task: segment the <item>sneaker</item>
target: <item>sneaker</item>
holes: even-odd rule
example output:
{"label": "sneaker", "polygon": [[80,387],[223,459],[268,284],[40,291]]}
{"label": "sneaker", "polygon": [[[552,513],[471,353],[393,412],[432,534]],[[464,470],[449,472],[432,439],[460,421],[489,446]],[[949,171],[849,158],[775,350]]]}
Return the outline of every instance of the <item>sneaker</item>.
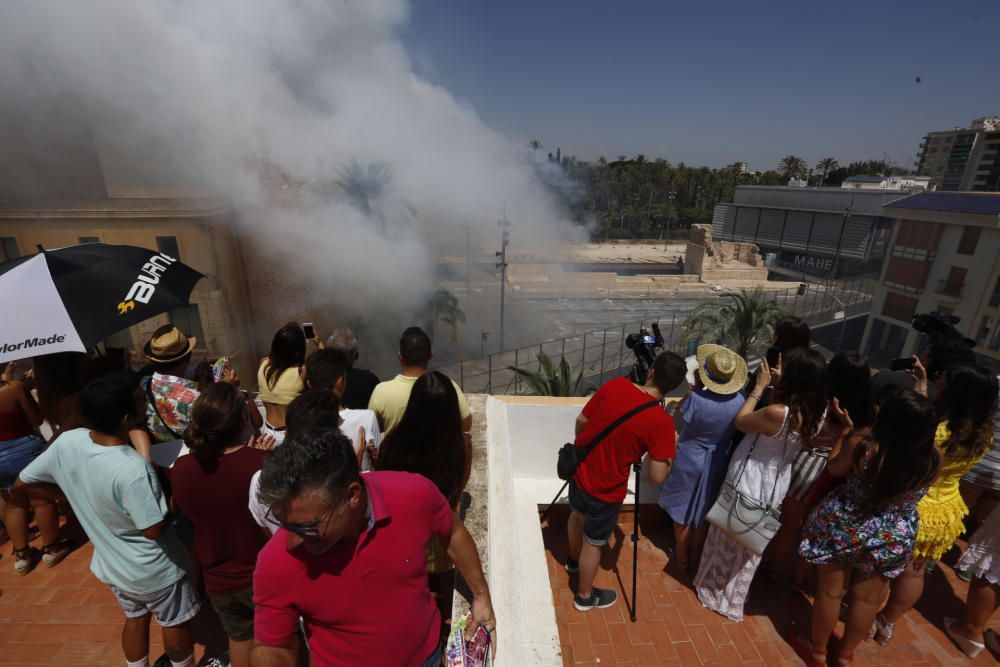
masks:
{"label": "sneaker", "polygon": [[37,549],[27,546],[24,550],[14,550],[14,569],[16,574],[23,576],[29,573],[37,564],[39,560],[39,553]]}
{"label": "sneaker", "polygon": [[567,559],[564,567],[567,572],[571,574],[576,574],[579,570],[579,565],[578,561],[571,559]]}
{"label": "sneaker", "polygon": [[58,564],[68,556],[72,550],[70,546],[63,542],[57,542],[56,544],[42,547],[42,554],[41,559],[42,563],[51,568]]}
{"label": "sneaker", "polygon": [[615,604],[617,597],[617,593],[611,590],[593,587],[591,596],[587,599],[582,598],[578,595],[574,596],[574,607],[579,611],[588,611],[592,609],[598,609],[611,607]]}

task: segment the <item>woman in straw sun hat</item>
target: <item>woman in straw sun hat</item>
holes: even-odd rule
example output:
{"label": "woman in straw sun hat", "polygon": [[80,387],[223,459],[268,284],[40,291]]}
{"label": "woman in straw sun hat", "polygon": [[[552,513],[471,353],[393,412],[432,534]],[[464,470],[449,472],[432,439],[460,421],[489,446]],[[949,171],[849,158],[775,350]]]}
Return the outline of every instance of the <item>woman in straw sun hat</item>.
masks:
{"label": "woman in straw sun hat", "polygon": [[746,361],[730,349],[718,345],[706,344],[698,347],[694,359],[697,363],[689,380],[692,388],[680,403],[675,415],[679,431],[677,453],[672,473],[662,487],[659,503],[673,521],[676,541],[675,551],[671,559],[675,566],[684,571],[695,571],[708,530],[705,518],[719,491],[729,461],[730,445],[734,432],[733,419],[745,400],[740,391],[746,383],[748,374]]}

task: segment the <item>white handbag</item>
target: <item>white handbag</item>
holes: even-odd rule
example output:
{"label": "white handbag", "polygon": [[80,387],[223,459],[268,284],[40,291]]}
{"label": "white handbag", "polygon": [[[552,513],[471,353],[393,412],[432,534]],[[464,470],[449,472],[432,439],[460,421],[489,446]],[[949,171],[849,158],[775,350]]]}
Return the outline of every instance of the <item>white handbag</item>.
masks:
{"label": "white handbag", "polygon": [[[709,511],[707,520],[749,550],[758,555],[762,555],[768,544],[780,528],[780,513],[773,505],[777,482],[777,477],[768,503],[738,492],[739,483],[761,434],[757,434],[747,454],[743,467],[735,483],[724,482],[717,499]],[[787,448],[787,433],[784,444]]]}

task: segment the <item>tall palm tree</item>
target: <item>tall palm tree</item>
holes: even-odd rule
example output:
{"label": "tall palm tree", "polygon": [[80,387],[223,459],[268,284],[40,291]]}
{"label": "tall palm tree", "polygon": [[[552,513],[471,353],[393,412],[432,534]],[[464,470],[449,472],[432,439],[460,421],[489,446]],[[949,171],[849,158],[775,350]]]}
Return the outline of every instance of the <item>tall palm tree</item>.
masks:
{"label": "tall palm tree", "polygon": [[537,155],[537,150],[543,148],[542,142],[536,139],[533,139],[528,142],[529,147],[533,150],[533,157]]}
{"label": "tall palm tree", "polygon": [[682,346],[694,343],[716,343],[730,348],[746,359],[749,355],[757,355],[770,344],[773,333],[773,325],[785,313],[775,300],[767,298],[762,288],[758,287],[751,290],[743,290],[703,304],[694,310],[685,324],[685,333],[681,340]]}
{"label": "tall palm tree", "polygon": [[561,358],[558,370],[546,353],[542,352],[537,355],[541,370],[537,372],[511,366],[507,368],[512,371],[531,388],[535,395],[546,396],[561,396],[565,397],[579,395],[583,371],[582,365],[574,380],[571,368],[565,357]]}
{"label": "tall palm tree", "polygon": [[829,173],[839,168],[839,163],[834,157],[825,157],[817,163],[816,168],[821,173],[821,179],[818,185],[822,185],[824,184]]}
{"label": "tall palm tree", "polygon": [[422,310],[426,324],[428,335],[433,338],[438,322],[449,327],[452,341],[457,343],[459,325],[465,323],[467,315],[458,307],[458,298],[447,289],[437,289],[428,300]]}
{"label": "tall palm tree", "polygon": [[386,229],[386,219],[380,202],[387,189],[392,177],[391,167],[386,162],[374,162],[363,165],[355,159],[352,159],[340,169],[336,183],[344,192],[353,205],[361,211],[366,216],[375,216],[380,221],[383,234]]}
{"label": "tall palm tree", "polygon": [[801,157],[794,155],[789,155],[782,159],[779,165],[779,171],[782,175],[783,179],[786,181],[794,177],[801,177],[805,175],[807,170],[807,163]]}

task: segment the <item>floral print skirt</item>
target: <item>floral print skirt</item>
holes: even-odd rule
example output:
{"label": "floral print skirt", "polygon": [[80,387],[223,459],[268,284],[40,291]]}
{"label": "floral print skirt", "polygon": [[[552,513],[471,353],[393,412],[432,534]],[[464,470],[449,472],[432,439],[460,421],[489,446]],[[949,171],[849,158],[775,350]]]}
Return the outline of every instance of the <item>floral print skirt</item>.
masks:
{"label": "floral print skirt", "polygon": [[910,493],[901,499],[874,512],[864,508],[864,497],[859,478],[852,473],[844,484],[835,489],[821,501],[809,516],[803,528],[803,540],[798,551],[804,559],[814,564],[838,564],[851,565],[865,575],[876,573],[891,579],[895,578],[903,572],[914,549],[919,522],[917,504],[927,489]]}

